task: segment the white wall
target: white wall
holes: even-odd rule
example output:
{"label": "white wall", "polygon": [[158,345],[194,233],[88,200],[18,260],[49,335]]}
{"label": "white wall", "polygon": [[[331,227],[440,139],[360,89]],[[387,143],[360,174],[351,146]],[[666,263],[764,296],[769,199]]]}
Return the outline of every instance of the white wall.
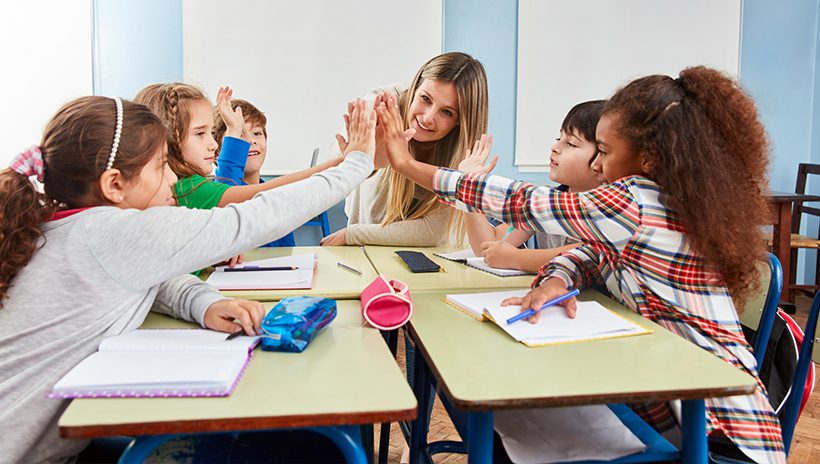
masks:
{"label": "white wall", "polygon": [[674,76],[684,67],[701,64],[717,68],[737,77],[739,61],[741,0],[621,0],[563,0],[557,1],[519,0],[516,165],[522,170],[546,170],[548,163],[548,150],[553,139],[557,137],[563,117],[572,106],[582,101],[607,98],[618,88],[634,78],[650,74],[666,74]]}
{"label": "white wall", "polygon": [[77,97],[92,94],[91,5],[90,0],[34,0],[25,2],[13,2],[13,9],[8,5],[4,5],[4,14],[0,15],[0,42],[2,46],[3,69],[0,73],[0,86],[3,90],[3,109],[0,113],[0,127],[4,128],[0,142],[0,166],[5,167],[11,158],[30,145],[40,143],[44,126],[61,105]]}
{"label": "white wall", "polygon": [[265,113],[268,119],[268,155],[263,173],[269,174],[287,172],[308,167],[313,148],[320,147],[320,161],[331,156],[333,134],[344,127],[341,118],[346,109],[346,102],[379,85],[395,82],[409,82],[421,64],[441,52],[442,0],[423,0],[401,3],[376,0],[354,0],[341,2],[318,0],[284,1],[245,0],[226,3],[220,0],[183,0],[183,71],[186,82],[198,84],[213,98],[219,86],[228,84],[235,89],[234,97],[248,100]]}

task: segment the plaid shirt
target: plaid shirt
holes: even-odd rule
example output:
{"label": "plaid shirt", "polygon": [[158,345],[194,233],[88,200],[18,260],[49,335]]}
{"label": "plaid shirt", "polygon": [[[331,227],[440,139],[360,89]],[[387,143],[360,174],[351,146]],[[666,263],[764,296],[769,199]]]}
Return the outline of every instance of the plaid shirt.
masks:
{"label": "plaid shirt", "polygon": [[[755,359],[743,334],[732,300],[720,274],[707,266],[686,239],[685,231],[677,215],[664,205],[663,194],[656,183],[646,178],[635,176],[580,194],[567,193],[495,176],[482,176],[439,169],[434,178],[435,191],[443,201],[466,211],[479,211],[521,229],[568,235],[582,240],[584,245],[564,253],[543,266],[533,285],[537,285],[547,278],[560,278],[570,286],[581,288],[597,283],[604,283],[614,299],[644,316],[757,378]],[[751,395],[706,399],[708,430],[722,430],[747,456],[758,462],[785,462],[780,424],[771,407],[762,384],[758,379],[759,388]],[[656,404],[635,408],[647,421],[661,430],[674,425],[669,407]]]}

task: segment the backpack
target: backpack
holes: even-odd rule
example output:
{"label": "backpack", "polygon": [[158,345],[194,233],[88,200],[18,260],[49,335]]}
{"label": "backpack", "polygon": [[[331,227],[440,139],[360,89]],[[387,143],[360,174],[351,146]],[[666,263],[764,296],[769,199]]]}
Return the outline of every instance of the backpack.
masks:
{"label": "backpack", "polygon": [[[785,413],[784,406],[789,397],[798,359],[799,350],[803,340],[804,332],[796,321],[788,314],[778,308],[773,324],[763,363],[758,368],[759,376],[767,391],[769,400],[775,412],[782,423]],[[798,415],[800,416],[814,388],[815,380],[815,374],[814,363],[811,363],[807,377]],[[744,334],[747,340],[754,340],[755,331],[743,326]]]}

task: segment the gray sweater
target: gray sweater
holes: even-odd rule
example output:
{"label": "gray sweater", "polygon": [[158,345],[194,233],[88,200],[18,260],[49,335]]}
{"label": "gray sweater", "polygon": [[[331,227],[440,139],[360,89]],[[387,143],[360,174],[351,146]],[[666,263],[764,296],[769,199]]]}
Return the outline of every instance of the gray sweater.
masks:
{"label": "gray sweater", "polygon": [[197,210],[178,207],[156,207],[141,211],[98,206],[43,225],[45,243],[13,280],[0,314],[0,462],[62,462],[81,451],[87,441],[59,439],[56,423],[69,401],[46,398],[53,384],[81,360],[93,353],[104,338],[139,328],[150,309],[201,324],[208,306],[225,297],[188,273],[280,237],[338,202],[374,170],[369,156],[354,152],[340,165],[299,182],[261,193],[249,201],[209,210]]}

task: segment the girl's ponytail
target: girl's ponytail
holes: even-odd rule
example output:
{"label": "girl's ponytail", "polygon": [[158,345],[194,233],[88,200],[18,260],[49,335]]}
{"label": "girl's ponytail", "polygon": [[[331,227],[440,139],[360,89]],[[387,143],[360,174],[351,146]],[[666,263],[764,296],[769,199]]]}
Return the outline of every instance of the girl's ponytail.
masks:
{"label": "girl's ponytail", "polygon": [[55,207],[35,186],[30,180],[30,176],[36,176],[41,183],[43,179],[43,159],[38,147],[32,147],[15,158],[10,167],[0,172],[0,235],[0,309],[14,277],[30,260],[37,248],[43,245],[40,239],[43,235],[38,225],[53,214]]}

